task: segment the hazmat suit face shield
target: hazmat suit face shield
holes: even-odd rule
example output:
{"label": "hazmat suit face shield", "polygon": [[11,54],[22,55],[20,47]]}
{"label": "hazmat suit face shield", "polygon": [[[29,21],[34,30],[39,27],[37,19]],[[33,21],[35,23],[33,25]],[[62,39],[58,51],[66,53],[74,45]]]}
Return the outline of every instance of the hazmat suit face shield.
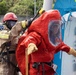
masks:
{"label": "hazmat suit face shield", "polygon": [[48,37],[49,41],[52,45],[56,46],[61,43],[61,24],[62,24],[60,20],[53,20],[49,22],[48,29]]}

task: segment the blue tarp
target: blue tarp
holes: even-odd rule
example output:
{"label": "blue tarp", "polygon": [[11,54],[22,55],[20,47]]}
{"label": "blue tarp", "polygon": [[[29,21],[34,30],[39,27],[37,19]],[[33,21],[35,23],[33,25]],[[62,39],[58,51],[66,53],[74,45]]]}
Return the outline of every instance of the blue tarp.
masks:
{"label": "blue tarp", "polygon": [[62,16],[67,13],[74,11],[76,11],[76,0],[56,0],[54,7],[54,9],[58,9],[60,11],[61,15]]}

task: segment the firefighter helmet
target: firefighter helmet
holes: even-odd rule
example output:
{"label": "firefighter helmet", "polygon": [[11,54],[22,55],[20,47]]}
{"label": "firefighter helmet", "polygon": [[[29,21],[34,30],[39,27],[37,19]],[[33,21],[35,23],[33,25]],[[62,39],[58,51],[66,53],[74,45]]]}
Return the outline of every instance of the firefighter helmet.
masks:
{"label": "firefighter helmet", "polygon": [[14,20],[17,21],[18,20],[16,15],[14,13],[10,12],[8,13],[7,13],[4,15],[3,22],[10,20]]}
{"label": "firefighter helmet", "polygon": [[18,20],[16,15],[14,13],[10,12],[8,14],[7,12],[4,16],[3,20],[3,24],[7,26],[8,29],[10,29],[14,26],[17,21]]}

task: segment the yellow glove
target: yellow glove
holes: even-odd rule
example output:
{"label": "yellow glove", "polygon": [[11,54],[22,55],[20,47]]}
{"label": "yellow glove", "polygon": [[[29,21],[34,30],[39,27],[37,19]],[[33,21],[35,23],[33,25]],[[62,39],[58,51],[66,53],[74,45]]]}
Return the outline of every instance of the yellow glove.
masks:
{"label": "yellow glove", "polygon": [[70,51],[67,53],[76,57],[76,50],[72,48],[70,48]]}
{"label": "yellow glove", "polygon": [[37,46],[33,43],[30,43],[27,48],[28,52],[28,55],[38,50]]}
{"label": "yellow glove", "polygon": [[20,22],[22,23],[22,28],[26,28],[26,25],[29,23],[25,20]]}

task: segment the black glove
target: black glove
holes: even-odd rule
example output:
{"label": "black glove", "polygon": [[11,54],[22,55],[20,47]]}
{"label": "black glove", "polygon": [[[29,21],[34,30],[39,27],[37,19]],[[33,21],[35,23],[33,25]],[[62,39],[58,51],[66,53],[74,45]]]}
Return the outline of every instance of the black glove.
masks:
{"label": "black glove", "polygon": [[31,25],[32,21],[32,19],[28,20],[27,28]]}

